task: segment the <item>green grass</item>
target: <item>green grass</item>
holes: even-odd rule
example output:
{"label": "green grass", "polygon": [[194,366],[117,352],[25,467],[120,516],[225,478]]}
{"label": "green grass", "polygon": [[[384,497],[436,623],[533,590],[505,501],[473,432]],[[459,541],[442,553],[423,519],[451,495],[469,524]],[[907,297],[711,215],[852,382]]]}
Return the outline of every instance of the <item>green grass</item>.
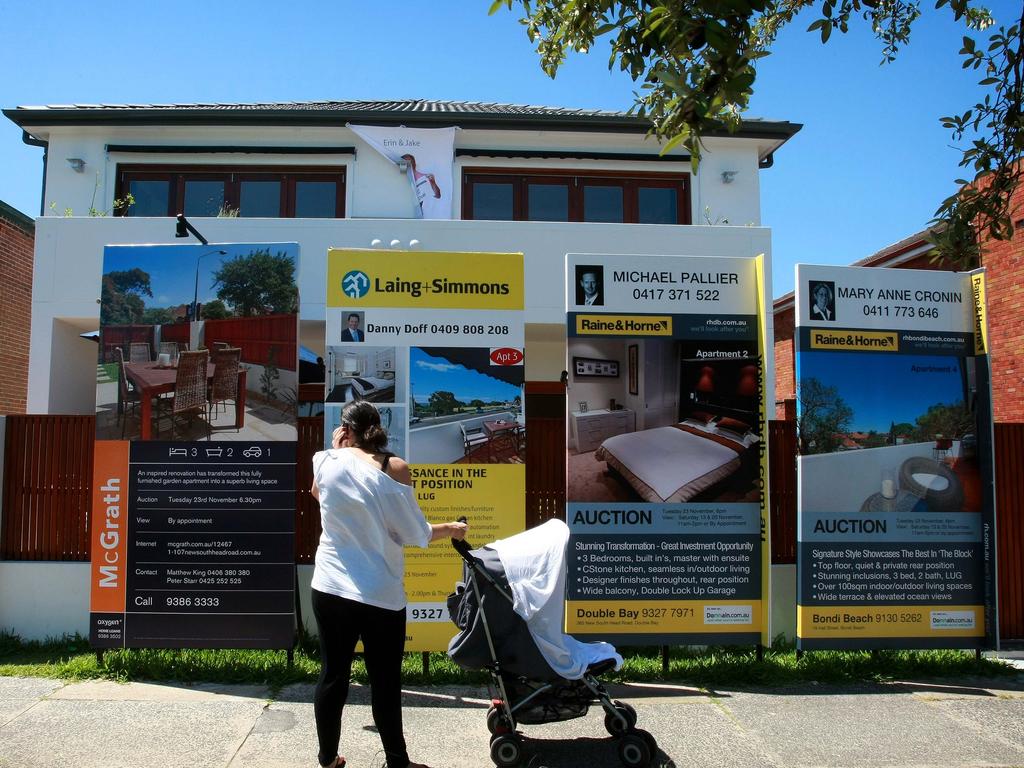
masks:
{"label": "green grass", "polygon": [[[664,675],[661,652],[656,648],[621,648],[626,661],[622,670],[606,676],[607,680],[622,682],[673,682],[704,688],[728,686],[777,686],[817,682],[843,684],[859,682],[966,677],[1016,677],[1019,672],[999,662],[985,659],[977,661],[972,651],[836,651],[805,653],[799,661],[793,648],[784,646],[766,651],[760,663],[753,648],[712,647],[705,649],[674,648],[670,650],[668,673]],[[267,685],[274,691],[293,683],[314,683],[320,670],[316,645],[307,642],[295,650],[293,666],[288,667],[285,652],[238,650],[107,650],[100,665],[86,639],[79,637],[43,642],[26,642],[13,635],[0,633],[0,676],[32,676],[76,680],[92,679],[230,683]],[[467,673],[456,666],[442,653],[429,654],[429,674],[424,676],[421,653],[407,653],[402,667],[406,684],[484,684],[488,676],[483,673]],[[353,669],[353,680],[366,683],[366,671],[358,657]]]}
{"label": "green grass", "polygon": [[97,383],[103,383],[116,382],[119,376],[118,365],[117,363],[104,363],[97,366]]}

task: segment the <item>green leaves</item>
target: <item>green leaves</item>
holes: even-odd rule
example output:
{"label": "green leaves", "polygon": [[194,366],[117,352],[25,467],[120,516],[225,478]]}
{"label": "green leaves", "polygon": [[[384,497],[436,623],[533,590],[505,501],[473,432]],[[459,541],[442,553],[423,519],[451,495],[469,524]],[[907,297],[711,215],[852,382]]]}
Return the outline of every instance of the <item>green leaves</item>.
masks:
{"label": "green leaves", "polygon": [[[627,72],[638,85],[630,112],[651,120],[651,133],[664,141],[662,153],[685,147],[696,165],[701,155],[701,137],[711,131],[736,130],[756,84],[755,63],[769,54],[779,32],[806,10],[820,14],[806,28],[827,43],[834,32],[845,33],[861,18],[882,45],[882,62],[893,62],[900,47],[908,43],[912,26],[922,13],[917,0],[622,0],[494,0],[488,13],[518,5],[528,39],[535,45],[543,71],[554,77],[569,52],[592,51],[596,37],[606,37],[610,48],[608,66]],[[1009,29],[999,28],[983,48],[969,35],[962,35],[963,68],[981,71],[984,94],[972,108],[939,119],[956,141],[968,140],[962,151],[961,166],[974,169],[973,182],[958,180],[959,192],[943,201],[935,215],[943,254],[961,265],[976,263],[980,254],[977,232],[1003,237],[1012,230],[1009,202],[1020,178],[1020,166],[1015,162],[1024,152],[1022,117],[1024,54],[1022,47],[1023,20]],[[935,9],[944,9],[969,30],[982,30],[992,25],[991,13],[967,0],[936,0]]]}

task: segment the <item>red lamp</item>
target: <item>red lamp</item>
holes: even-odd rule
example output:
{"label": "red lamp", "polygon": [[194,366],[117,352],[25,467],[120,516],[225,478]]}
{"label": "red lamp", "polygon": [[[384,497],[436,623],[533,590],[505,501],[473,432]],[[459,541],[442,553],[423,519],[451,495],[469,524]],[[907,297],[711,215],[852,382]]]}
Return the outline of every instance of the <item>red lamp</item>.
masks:
{"label": "red lamp", "polygon": [[737,390],[738,395],[748,397],[754,397],[757,393],[757,367],[754,365],[747,365],[740,369],[740,377]]}
{"label": "red lamp", "polygon": [[715,370],[709,366],[704,366],[701,371],[700,377],[695,387],[695,391],[705,395],[711,394],[715,390],[714,379]]}

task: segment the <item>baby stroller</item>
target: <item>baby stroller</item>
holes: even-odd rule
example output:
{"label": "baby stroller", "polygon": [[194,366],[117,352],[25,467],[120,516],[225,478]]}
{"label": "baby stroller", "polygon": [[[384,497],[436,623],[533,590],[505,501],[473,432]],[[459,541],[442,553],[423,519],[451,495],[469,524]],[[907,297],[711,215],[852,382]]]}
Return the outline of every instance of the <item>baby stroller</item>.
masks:
{"label": "baby stroller", "polygon": [[[608,643],[582,643],[562,632],[564,609],[564,556],[569,534],[566,524],[555,519],[531,530],[478,549],[463,541],[451,541],[464,561],[464,581],[448,599],[449,613],[460,631],[449,644],[448,656],[464,669],[489,671],[496,694],[486,717],[491,737],[490,755],[494,764],[503,768],[519,765],[523,759],[523,740],[516,726],[562,721],[586,715],[591,704],[600,703],[605,712],[604,727],[616,739],[618,755],[625,767],[636,768],[649,765],[657,752],[656,740],[647,732],[636,728],[636,711],[627,703],[611,700],[598,676],[621,664],[621,658]],[[517,561],[507,553],[515,550]]]}

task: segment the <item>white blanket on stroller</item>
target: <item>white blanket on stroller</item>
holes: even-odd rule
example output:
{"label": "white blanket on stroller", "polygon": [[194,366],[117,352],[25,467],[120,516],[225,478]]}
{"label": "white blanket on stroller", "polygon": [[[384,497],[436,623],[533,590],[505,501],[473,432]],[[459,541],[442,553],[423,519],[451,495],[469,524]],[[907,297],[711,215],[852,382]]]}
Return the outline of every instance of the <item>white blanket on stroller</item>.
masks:
{"label": "white blanket on stroller", "polygon": [[555,672],[567,679],[580,679],[589,665],[614,657],[618,669],[624,661],[612,645],[604,642],[584,643],[564,633],[564,606],[566,571],[565,554],[569,536],[568,526],[560,520],[550,520],[542,525],[505,539],[498,540],[488,546],[497,552],[514,597],[513,610],[524,619],[539,650]]}

